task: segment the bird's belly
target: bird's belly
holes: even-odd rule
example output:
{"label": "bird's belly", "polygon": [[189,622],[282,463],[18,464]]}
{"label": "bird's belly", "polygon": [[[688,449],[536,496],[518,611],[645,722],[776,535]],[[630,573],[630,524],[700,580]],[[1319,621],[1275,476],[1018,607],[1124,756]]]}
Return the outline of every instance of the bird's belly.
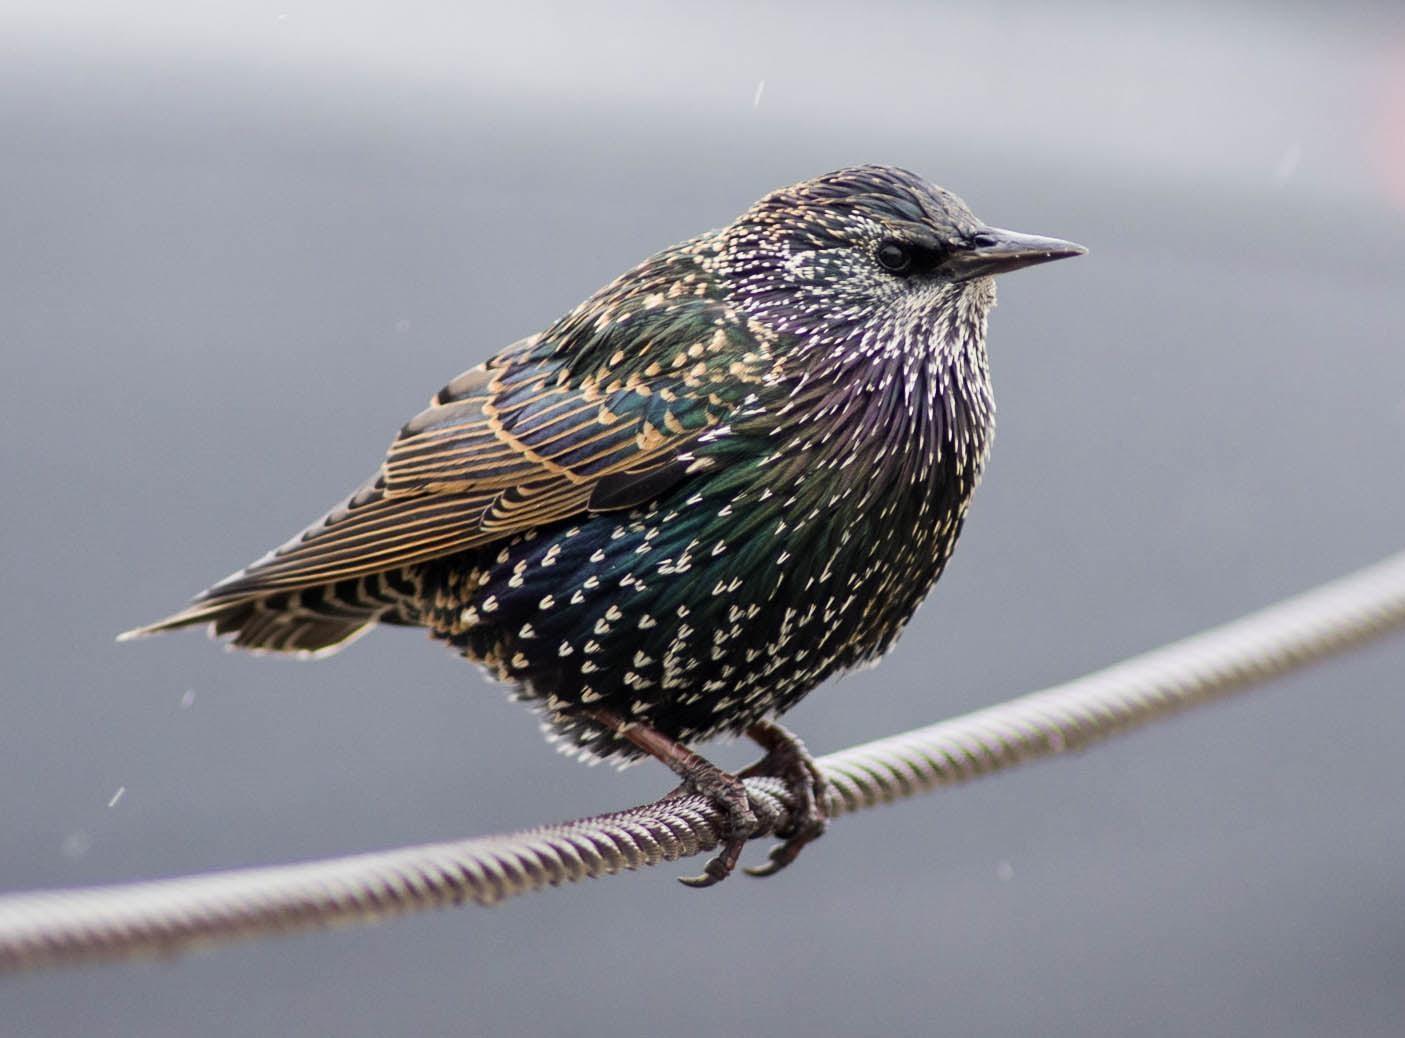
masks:
{"label": "bird's belly", "polygon": [[812,499],[783,501],[760,486],[714,497],[693,487],[633,513],[601,514],[527,533],[498,548],[426,566],[429,627],[531,700],[568,744],[599,756],[632,756],[631,750],[585,719],[586,711],[601,710],[646,724],[684,743],[741,731],[762,717],[780,714],[824,679],[886,651],[936,579],[956,538],[964,503],[933,521],[934,507],[880,493],[866,506],[819,510]]}

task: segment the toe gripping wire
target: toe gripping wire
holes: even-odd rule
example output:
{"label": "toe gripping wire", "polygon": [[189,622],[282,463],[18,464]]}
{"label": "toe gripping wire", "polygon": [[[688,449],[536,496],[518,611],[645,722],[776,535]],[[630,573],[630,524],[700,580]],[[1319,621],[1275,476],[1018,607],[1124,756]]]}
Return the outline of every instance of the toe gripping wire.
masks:
{"label": "toe gripping wire", "polygon": [[[530,891],[684,858],[715,849],[725,836],[726,817],[708,796],[678,795],[628,810],[511,834],[397,849],[330,860],[231,871],[105,887],[23,893],[0,897],[0,972],[93,960],[168,955],[216,942],[369,921],[428,908],[467,903],[491,905]],[[1065,684],[937,724],[834,753],[816,761],[827,782],[830,818],[972,779],[1043,757],[1071,752],[1367,641],[1405,624],[1405,552],[1369,568],[1238,620]],[[753,776],[745,784],[757,822],[752,839],[787,831],[793,805],[784,782]]]}

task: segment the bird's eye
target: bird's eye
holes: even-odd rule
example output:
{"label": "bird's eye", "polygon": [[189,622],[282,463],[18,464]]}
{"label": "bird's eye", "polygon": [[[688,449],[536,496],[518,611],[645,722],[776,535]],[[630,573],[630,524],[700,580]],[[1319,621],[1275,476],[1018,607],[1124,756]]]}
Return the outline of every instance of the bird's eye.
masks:
{"label": "bird's eye", "polygon": [[876,257],[880,265],[886,270],[895,274],[904,274],[909,272],[913,265],[913,255],[909,247],[896,241],[889,240],[880,243],[876,251]]}

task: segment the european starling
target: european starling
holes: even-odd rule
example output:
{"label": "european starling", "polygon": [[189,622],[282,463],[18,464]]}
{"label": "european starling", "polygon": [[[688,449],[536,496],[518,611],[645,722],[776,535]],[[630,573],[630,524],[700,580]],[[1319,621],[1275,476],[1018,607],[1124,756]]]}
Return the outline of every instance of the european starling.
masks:
{"label": "european starling", "polygon": [[374,478],[288,543],[204,592],[185,610],[124,637],[201,624],[249,650],[311,654],[335,650],[377,623],[420,626],[485,668],[540,714],[550,738],[570,753],[622,761],[653,755],[728,812],[725,848],[692,883],[705,886],[728,876],[756,822],[741,781],[686,748],[715,736],[746,733],[767,755],[740,775],[772,774],[786,781],[800,807],[762,874],[779,870],[824,829],[827,790],[802,744],[773,721],[826,678],[878,658],[890,647],[944,569],[986,459],[994,424],[984,333],[998,273],[1083,253],[1074,243],[987,227],[954,195],[903,169],[865,165],[826,174],[768,194],[727,226],[662,251],[610,283],[556,322],[451,381],[402,429]]}

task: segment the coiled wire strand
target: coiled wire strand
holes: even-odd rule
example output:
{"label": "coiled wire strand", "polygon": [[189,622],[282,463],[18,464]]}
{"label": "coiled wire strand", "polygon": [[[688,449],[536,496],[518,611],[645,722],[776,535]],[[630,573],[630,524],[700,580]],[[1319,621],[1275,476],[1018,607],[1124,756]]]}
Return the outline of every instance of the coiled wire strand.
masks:
{"label": "coiled wire strand", "polygon": [[[596,817],[510,834],[417,846],[322,861],[228,871],[123,885],[0,896],[0,972],[94,960],[167,955],[215,942],[362,922],[465,901],[487,906],[534,890],[675,860],[712,850],[718,843],[723,816],[707,798],[682,796]],[[1227,624],[1067,683],[940,723],[834,753],[818,760],[832,784],[832,817],[969,780],[1033,760],[1073,751],[1352,647],[1405,624],[1405,552],[1358,572]],[[761,824],[757,838],[785,829],[790,805],[783,785],[771,778],[747,781]]]}

